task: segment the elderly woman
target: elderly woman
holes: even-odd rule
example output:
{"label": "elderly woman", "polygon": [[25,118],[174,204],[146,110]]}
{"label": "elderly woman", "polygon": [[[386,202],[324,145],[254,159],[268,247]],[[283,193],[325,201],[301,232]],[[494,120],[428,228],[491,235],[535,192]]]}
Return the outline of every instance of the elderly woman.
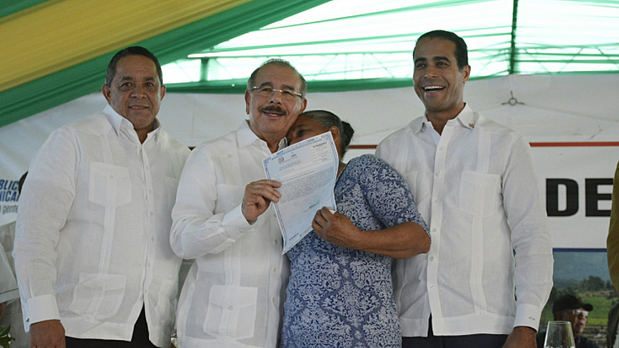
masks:
{"label": "elderly woman", "polygon": [[332,133],[340,159],[337,181],[335,187],[337,213],[332,213],[325,207],[317,212],[312,225],[316,233],[310,233],[287,253],[290,261],[290,275],[287,293],[282,334],[283,347],[401,347],[401,336],[392,288],[391,273],[392,258],[405,258],[429,251],[430,240],[425,224],[417,210],[414,199],[403,178],[384,162],[371,155],[364,155],[353,159],[347,164],[341,161],[354,131],[348,123],[342,121],[330,111],[314,110],[301,114],[287,135],[289,142],[294,143],[328,131]]}

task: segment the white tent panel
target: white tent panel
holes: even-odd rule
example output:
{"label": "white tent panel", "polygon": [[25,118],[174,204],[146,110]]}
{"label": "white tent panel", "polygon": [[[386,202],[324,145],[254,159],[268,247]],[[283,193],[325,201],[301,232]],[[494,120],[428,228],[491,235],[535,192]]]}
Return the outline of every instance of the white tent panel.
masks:
{"label": "white tent panel", "polygon": [[[475,109],[487,117],[516,130],[530,142],[609,142],[619,144],[619,99],[616,95],[619,85],[619,74],[594,74],[590,75],[518,75],[489,79],[470,81],[465,88],[465,99]],[[550,219],[555,247],[568,248],[605,248],[605,237],[608,226],[608,218],[586,216],[584,208],[592,196],[585,192],[586,180],[593,178],[611,178],[619,156],[619,145],[579,147],[533,148],[533,156],[540,179],[538,185],[544,194],[547,178],[567,178],[578,183],[580,209],[575,214],[564,217],[554,217]],[[405,88],[343,92],[308,93],[308,109],[325,109],[333,111],[352,124],[356,131],[353,144],[375,145],[388,134],[410,122],[415,117],[423,114],[423,107],[411,87]],[[195,145],[235,129],[246,116],[242,94],[180,94],[168,93],[164,99],[160,113],[160,120],[166,130],[186,145]],[[13,182],[25,171],[34,155],[51,131],[66,123],[101,111],[107,102],[100,94],[92,94],[0,128],[0,181]],[[15,207],[16,202],[1,199],[12,195],[0,185],[0,225],[13,220]],[[608,210],[610,206],[608,198],[612,186],[602,185],[597,188],[603,198],[596,204],[600,210]],[[560,209],[565,209],[568,200],[562,190],[558,203]],[[374,150],[350,150],[350,157]]]}

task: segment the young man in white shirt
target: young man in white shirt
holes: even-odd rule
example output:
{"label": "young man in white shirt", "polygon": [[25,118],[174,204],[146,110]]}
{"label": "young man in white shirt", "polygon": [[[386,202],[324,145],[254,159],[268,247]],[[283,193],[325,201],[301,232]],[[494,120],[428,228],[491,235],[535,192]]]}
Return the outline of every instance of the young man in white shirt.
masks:
{"label": "young man in white shirt", "polygon": [[392,134],[379,144],[377,155],[395,168],[406,178],[417,200],[421,214],[430,227],[432,242],[429,253],[404,260],[397,260],[394,275],[394,290],[399,311],[404,347],[489,347],[532,348],[536,346],[535,336],[541,313],[552,285],[552,250],[529,153],[529,146],[520,136],[474,112],[463,100],[463,89],[470,76],[466,43],[454,33],[438,30],[420,36],[413,51],[414,65],[414,90],[425,106],[425,115],[412,121],[408,126]]}
{"label": "young man in white shirt", "polygon": [[262,160],[285,145],[285,134],[306,106],[306,84],[304,79],[288,62],[281,60],[269,60],[253,72],[249,79],[245,95],[246,111],[250,118],[237,130],[212,141],[207,142],[194,149],[186,164],[181,177],[176,203],[173,210],[173,225],[170,240],[173,250],[179,257],[195,259],[182,289],[177,312],[177,329],[178,341],[183,348],[200,347],[276,347],[283,301],[281,297],[288,274],[288,265],[283,255],[280,230],[270,203],[278,201],[280,195],[276,189],[280,184],[265,178]]}
{"label": "young man in white shirt", "polygon": [[102,113],[76,121],[53,132],[41,148],[32,163],[20,200],[16,227],[15,260],[26,330],[30,330],[32,347],[71,347],[169,347],[173,323],[180,260],[169,247],[170,214],[175,198],[177,183],[189,150],[162,130],[156,116],[165,93],[160,64],[152,53],[141,47],[130,47],[116,53],[110,62],[102,92],[108,103]]}

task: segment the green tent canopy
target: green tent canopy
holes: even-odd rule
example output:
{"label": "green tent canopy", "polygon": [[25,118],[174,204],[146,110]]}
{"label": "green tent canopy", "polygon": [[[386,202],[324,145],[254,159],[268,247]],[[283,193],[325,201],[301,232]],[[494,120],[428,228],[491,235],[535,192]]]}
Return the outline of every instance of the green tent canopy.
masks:
{"label": "green tent canopy", "polygon": [[[161,8],[167,24],[143,32],[140,36],[127,36],[107,46],[102,44],[91,52],[79,53],[47,68],[46,73],[4,90],[0,79],[0,127],[7,124],[98,90],[102,84],[105,66],[115,50],[134,44],[144,45],[153,51],[164,65],[164,80],[169,92],[238,93],[243,91],[247,77],[255,67],[268,58],[276,57],[289,60],[308,79],[310,91],[338,91],[372,89],[407,86],[412,84],[412,48],[419,35],[434,28],[455,31],[467,41],[473,80],[515,74],[617,73],[619,65],[619,1],[583,0],[472,0],[465,1],[359,0],[295,0],[283,1],[267,0],[239,1],[192,1],[194,17],[187,18],[187,13]],[[56,1],[27,1],[18,6],[7,0],[0,10],[0,32],[19,21],[63,5],[69,6],[73,0]],[[104,2],[112,12],[114,5],[125,6],[122,1],[93,0],[79,3],[86,10]],[[33,36],[19,38],[31,55],[38,53]],[[70,42],[79,38],[78,33],[60,37]],[[165,6],[175,2],[162,0],[157,6]],[[91,23],[78,21],[86,30]],[[13,35],[22,35],[14,29]],[[101,30],[108,28],[105,22]]]}

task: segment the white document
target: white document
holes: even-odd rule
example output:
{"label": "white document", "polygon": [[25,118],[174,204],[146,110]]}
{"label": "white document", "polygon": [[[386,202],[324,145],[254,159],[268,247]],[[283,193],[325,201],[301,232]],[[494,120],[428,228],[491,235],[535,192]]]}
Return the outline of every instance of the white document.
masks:
{"label": "white document", "polygon": [[324,133],[289,146],[271,155],[263,161],[267,179],[279,181],[282,185],[278,190],[281,194],[281,198],[274,206],[284,241],[283,253],[287,252],[312,230],[312,221],[317,211],[324,206],[332,210],[336,210],[334,191],[339,161],[337,150],[330,131]]}

